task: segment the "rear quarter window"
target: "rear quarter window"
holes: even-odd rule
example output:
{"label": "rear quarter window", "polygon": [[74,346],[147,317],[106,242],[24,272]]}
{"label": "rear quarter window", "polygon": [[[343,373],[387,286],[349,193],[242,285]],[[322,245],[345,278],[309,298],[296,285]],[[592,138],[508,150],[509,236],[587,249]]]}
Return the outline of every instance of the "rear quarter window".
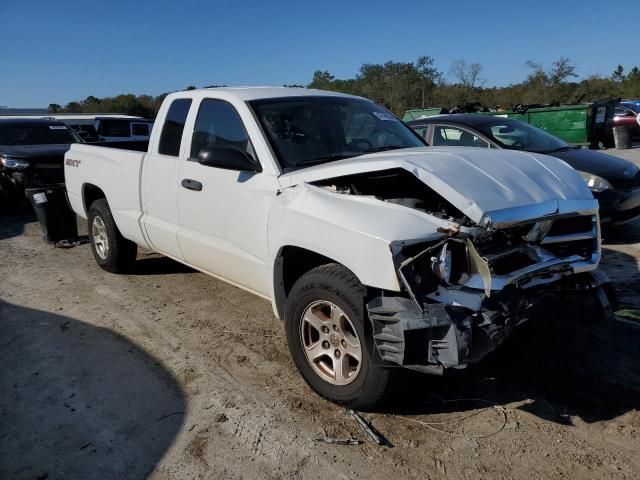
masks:
{"label": "rear quarter window", "polygon": [[107,120],[101,119],[99,122],[99,127],[98,134],[108,137],[130,137],[129,128],[129,121],[123,120],[113,120],[109,119]]}
{"label": "rear quarter window", "polygon": [[179,155],[182,136],[186,120],[192,101],[191,99],[176,99],[171,104],[167,113],[160,137],[158,153],[177,157]]}
{"label": "rear quarter window", "polygon": [[149,134],[149,125],[144,123],[132,123],[132,135],[137,136],[148,136]]}

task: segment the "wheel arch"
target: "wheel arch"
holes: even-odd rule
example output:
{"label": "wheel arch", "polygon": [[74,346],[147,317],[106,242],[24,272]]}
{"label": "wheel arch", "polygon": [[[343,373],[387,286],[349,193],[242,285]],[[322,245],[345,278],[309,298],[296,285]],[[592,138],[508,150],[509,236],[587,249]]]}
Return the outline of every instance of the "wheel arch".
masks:
{"label": "wheel arch", "polygon": [[101,199],[107,199],[106,195],[103,190],[99,187],[93,184],[89,183],[85,183],[82,187],[82,196],[83,208],[86,216],[88,217],[89,208],[94,201]]}
{"label": "wheel arch", "polygon": [[342,266],[349,270],[363,285],[367,286],[361,277],[353,267],[346,263],[301,246],[293,245],[285,245],[279,249],[274,261],[273,270],[273,295],[274,311],[279,319],[284,319],[285,306],[290,292],[296,281],[303,275],[314,268],[323,265],[335,263]]}

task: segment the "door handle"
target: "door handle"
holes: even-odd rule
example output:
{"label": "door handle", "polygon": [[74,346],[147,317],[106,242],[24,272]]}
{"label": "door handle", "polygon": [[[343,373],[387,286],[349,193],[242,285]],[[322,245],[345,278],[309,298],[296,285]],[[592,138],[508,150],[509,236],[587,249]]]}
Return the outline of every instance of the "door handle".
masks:
{"label": "door handle", "polygon": [[201,191],[203,187],[202,183],[195,180],[189,179],[183,179],[181,182],[182,187],[183,187],[187,189],[197,191]]}

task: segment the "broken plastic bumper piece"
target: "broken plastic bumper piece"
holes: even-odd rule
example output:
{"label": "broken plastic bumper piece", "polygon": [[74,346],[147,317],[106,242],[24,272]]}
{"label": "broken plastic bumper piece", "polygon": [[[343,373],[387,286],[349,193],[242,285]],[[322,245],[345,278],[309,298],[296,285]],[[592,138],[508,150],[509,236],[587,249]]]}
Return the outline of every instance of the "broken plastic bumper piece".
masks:
{"label": "broken plastic bumper piece", "polygon": [[381,360],[386,364],[399,366],[428,373],[441,374],[445,368],[461,367],[479,361],[503,343],[518,325],[530,319],[532,314],[542,303],[553,304],[549,296],[564,296],[568,294],[589,295],[606,313],[612,310],[603,288],[609,279],[598,272],[589,272],[564,279],[550,286],[543,285],[523,291],[514,287],[501,292],[491,297],[482,299],[477,310],[463,306],[440,303],[427,303],[422,310],[411,298],[379,296],[371,300],[367,306],[376,348]]}

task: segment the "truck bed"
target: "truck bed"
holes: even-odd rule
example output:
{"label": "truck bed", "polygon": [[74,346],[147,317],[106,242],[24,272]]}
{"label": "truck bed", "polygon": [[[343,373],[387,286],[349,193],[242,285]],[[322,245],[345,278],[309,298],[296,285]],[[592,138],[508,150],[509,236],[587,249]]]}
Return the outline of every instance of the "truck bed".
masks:
{"label": "truck bed", "polygon": [[142,211],[140,192],[140,178],[142,163],[146,153],[138,151],[83,144],[73,144],[65,156],[65,181],[67,188],[69,200],[74,210],[87,219],[87,212],[82,198],[87,189],[93,188],[93,182],[99,179],[101,189],[109,200],[109,205],[117,225],[124,236],[142,245],[146,244],[139,222]]}

